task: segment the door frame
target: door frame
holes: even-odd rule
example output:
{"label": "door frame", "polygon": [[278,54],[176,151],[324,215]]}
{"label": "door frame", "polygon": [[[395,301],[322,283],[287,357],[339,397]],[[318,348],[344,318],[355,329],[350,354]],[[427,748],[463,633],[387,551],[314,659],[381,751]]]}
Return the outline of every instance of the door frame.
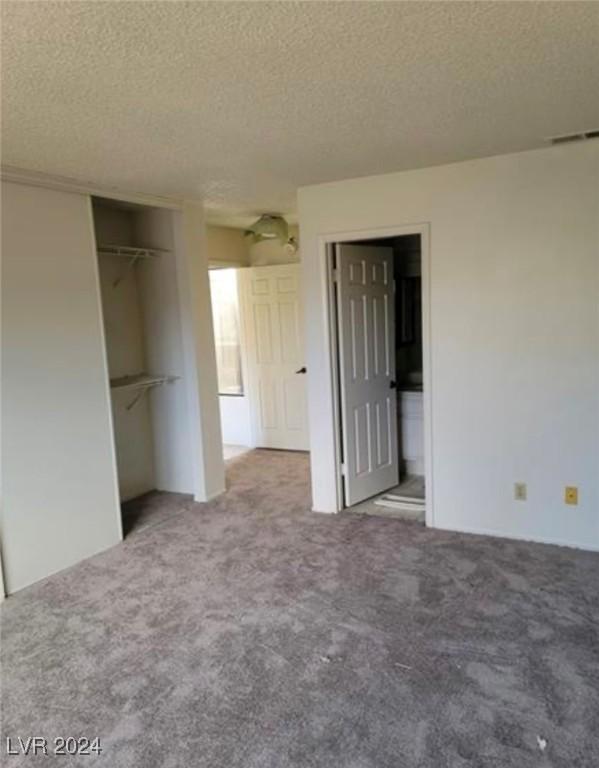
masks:
{"label": "door frame", "polygon": [[339,376],[338,335],[333,274],[333,248],[335,243],[346,243],[408,235],[419,235],[421,244],[422,329],[423,337],[423,400],[424,422],[424,458],[426,485],[425,522],[428,527],[434,527],[432,397],[431,296],[430,241],[430,223],[419,223],[417,224],[338,232],[318,236],[319,261],[325,266],[326,291],[325,323],[326,335],[325,342],[328,348],[328,359],[331,375],[335,459],[336,481],[336,512],[344,510],[343,481],[341,471],[341,434]]}

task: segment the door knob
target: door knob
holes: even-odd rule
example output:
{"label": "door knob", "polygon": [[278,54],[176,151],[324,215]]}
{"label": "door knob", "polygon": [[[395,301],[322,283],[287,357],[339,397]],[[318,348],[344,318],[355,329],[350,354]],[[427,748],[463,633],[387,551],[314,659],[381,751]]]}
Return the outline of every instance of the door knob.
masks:
{"label": "door knob", "polygon": [[304,374],[307,372],[307,368],[305,366],[301,368],[298,370],[294,372],[297,374]]}

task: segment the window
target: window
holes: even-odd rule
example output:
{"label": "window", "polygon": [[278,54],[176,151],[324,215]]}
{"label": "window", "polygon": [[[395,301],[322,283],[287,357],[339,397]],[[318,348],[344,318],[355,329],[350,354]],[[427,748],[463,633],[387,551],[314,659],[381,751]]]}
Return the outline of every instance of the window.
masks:
{"label": "window", "polygon": [[239,324],[239,309],[237,279],[237,273],[235,269],[216,269],[210,271],[210,280],[213,320],[215,339],[219,395],[243,396],[244,395],[241,365],[241,358]]}

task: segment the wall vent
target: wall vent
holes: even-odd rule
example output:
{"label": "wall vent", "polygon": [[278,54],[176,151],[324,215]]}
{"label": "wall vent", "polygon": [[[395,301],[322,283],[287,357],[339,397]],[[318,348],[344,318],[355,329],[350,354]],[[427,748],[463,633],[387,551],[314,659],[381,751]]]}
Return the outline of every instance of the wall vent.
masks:
{"label": "wall vent", "polygon": [[546,139],[550,144],[555,145],[580,141],[599,137],[599,129],[598,129],[577,133],[549,137]]}

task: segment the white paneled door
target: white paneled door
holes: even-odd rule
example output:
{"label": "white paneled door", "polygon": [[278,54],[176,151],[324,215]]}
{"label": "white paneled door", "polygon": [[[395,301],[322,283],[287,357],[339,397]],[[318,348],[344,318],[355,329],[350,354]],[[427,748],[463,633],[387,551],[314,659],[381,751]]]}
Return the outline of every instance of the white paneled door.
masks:
{"label": "white paneled door", "polygon": [[302,308],[299,263],[278,266],[258,267],[243,270],[247,371],[254,445],[261,447],[294,450],[309,450],[309,442],[307,422],[306,389]]}
{"label": "white paneled door", "polygon": [[339,339],[343,472],[345,502],[348,507],[398,484],[397,402],[395,352],[395,317],[393,259],[393,249],[373,246],[336,245],[337,304]]}

